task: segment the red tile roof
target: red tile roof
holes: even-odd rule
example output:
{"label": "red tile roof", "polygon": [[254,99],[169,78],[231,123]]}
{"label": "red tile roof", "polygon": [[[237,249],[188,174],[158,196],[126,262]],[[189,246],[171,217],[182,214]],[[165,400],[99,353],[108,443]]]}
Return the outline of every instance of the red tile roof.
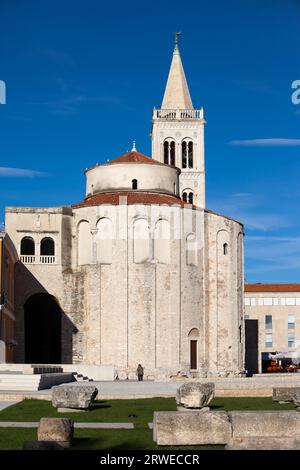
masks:
{"label": "red tile roof", "polygon": [[245,284],[245,292],[296,292],[300,291],[300,284],[263,284],[257,283],[255,284]]}
{"label": "red tile roof", "polygon": [[118,164],[128,163],[147,164],[155,165],[170,166],[173,168],[177,168],[174,166],[168,165],[158,161],[139,152],[135,151],[130,151],[114,159],[101,164],[98,164],[85,170],[85,172],[90,170],[93,168],[100,166]]}
{"label": "red tile roof", "polygon": [[164,164],[139,152],[135,151],[130,151],[106,163],[106,164],[125,163],[133,163],[131,162],[137,163],[156,164],[160,165],[164,165]]}
{"label": "red tile roof", "polygon": [[138,204],[143,204],[145,205],[154,204],[177,205],[182,207],[187,206],[194,208],[196,207],[188,204],[176,197],[171,195],[156,193],[134,192],[112,192],[110,193],[103,193],[92,196],[86,199],[80,203],[72,205],[72,208],[76,208],[103,205],[101,204],[116,205],[123,204],[122,197],[127,197],[127,205]]}

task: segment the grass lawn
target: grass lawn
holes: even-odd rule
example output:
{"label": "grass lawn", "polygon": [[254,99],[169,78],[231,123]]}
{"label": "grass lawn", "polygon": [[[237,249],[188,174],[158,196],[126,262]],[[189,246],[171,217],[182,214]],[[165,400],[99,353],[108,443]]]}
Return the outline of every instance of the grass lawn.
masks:
{"label": "grass lawn", "polygon": [[[180,449],[210,449],[223,448],[223,446],[167,447],[157,447],[152,438],[152,431],[148,428],[147,423],[152,421],[154,411],[176,411],[176,404],[174,398],[152,398],[154,399],[119,400],[97,401],[89,412],[81,413],[57,413],[50,402],[42,400],[26,400],[10,407],[0,412],[0,421],[39,421],[41,417],[69,417],[78,422],[132,422],[136,425],[134,430],[126,430],[76,429],[73,449],[131,450]],[[292,410],[296,407],[292,404],[280,405],[272,401],[272,398],[249,397],[233,398],[220,397],[213,400],[210,404],[211,410]],[[23,441],[36,439],[36,429],[8,428],[0,428],[0,449],[21,449]]]}

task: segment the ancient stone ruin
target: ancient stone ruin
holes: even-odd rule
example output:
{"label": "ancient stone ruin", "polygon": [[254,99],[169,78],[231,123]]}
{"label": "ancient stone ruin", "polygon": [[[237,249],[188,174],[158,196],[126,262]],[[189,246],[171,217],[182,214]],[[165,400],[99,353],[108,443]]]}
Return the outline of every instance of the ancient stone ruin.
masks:
{"label": "ancient stone ruin", "polygon": [[81,386],[68,386],[65,385],[61,386],[57,386],[52,388],[52,405],[56,408],[58,412],[68,412],[85,411],[89,410],[90,406],[97,396],[99,390],[94,386],[89,385]]}
{"label": "ancient stone ruin", "polygon": [[299,394],[298,395],[300,399],[300,388],[298,387],[274,387],[273,390],[273,401],[281,403],[293,403],[294,401],[295,394]]}
{"label": "ancient stone ruin", "polygon": [[177,391],[176,398],[176,402],[179,406],[179,410],[185,409],[202,409],[207,407],[207,406],[214,397],[215,393],[215,385],[211,382],[206,383],[186,383],[181,386]]}
{"label": "ancient stone ruin", "polygon": [[271,449],[300,449],[300,413],[296,411],[234,411],[230,412],[220,411],[210,411],[204,412],[198,411],[182,412],[154,412],[153,439],[157,444],[166,446],[171,445],[217,445],[222,444],[226,445],[226,449],[260,449],[264,450]]}

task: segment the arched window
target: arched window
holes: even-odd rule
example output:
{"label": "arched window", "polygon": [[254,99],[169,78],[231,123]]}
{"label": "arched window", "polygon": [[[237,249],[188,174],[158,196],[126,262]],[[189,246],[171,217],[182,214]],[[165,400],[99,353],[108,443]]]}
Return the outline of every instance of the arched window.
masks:
{"label": "arched window", "polygon": [[189,168],[193,168],[193,143],[191,140],[188,144],[188,166]]}
{"label": "arched window", "polygon": [[133,229],[133,253],[134,263],[144,263],[148,261],[150,257],[150,234],[149,230],[148,221],[144,219],[138,219],[134,222]]}
{"label": "arched window", "polygon": [[164,143],[164,163],[170,165],[175,166],[175,141],[171,139],[167,139]]}
{"label": "arched window", "polygon": [[93,242],[89,221],[81,221],[78,226],[78,265],[92,264],[93,260]]}
{"label": "arched window", "polygon": [[184,169],[189,168],[193,168],[193,143],[191,140],[187,140],[187,139],[183,141],[182,142],[181,146],[182,150],[182,168]]}
{"label": "arched window", "polygon": [[98,221],[97,226],[97,259],[98,263],[103,264],[112,264],[112,259],[113,251],[112,253],[113,245],[113,223],[109,218],[103,217]]}
{"label": "arched window", "polygon": [[133,179],[132,182],[132,188],[133,190],[137,190],[138,188],[138,183],[137,179]]}
{"label": "arched window", "polygon": [[170,263],[170,225],[168,221],[163,219],[159,219],[155,226],[154,235],[154,257],[157,262],[166,264]]}
{"label": "arched window", "polygon": [[197,242],[196,237],[194,233],[190,233],[186,238],[186,261],[187,265],[192,265],[196,266],[197,264]]}
{"label": "arched window", "polygon": [[164,163],[167,164],[168,164],[169,158],[169,143],[170,142],[166,141],[164,143]]}
{"label": "arched window", "polygon": [[34,256],[35,254],[35,244],[33,238],[29,237],[24,237],[21,241],[21,250],[20,254],[23,255],[29,255]]}
{"label": "arched window", "polygon": [[170,165],[175,166],[175,143],[173,140],[170,144]]}
{"label": "arched window", "polygon": [[193,194],[191,191],[189,194],[188,200],[189,204],[193,204]]}
{"label": "arched window", "polygon": [[186,156],[187,150],[187,143],[188,142],[184,141],[182,143],[182,167],[183,169],[187,168],[187,154]]}
{"label": "arched window", "polygon": [[187,203],[187,193],[185,192],[183,192],[182,197],[183,201]]}
{"label": "arched window", "polygon": [[55,256],[55,244],[53,239],[49,237],[47,237],[41,240],[40,255],[43,256]]}
{"label": "arched window", "polygon": [[223,254],[226,255],[228,254],[228,245],[229,244],[225,243],[223,245]]}

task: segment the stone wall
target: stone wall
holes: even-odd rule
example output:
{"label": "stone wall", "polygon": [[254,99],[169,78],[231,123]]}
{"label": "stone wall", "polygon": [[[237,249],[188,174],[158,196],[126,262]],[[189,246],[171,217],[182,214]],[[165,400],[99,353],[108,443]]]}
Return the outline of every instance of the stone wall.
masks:
{"label": "stone wall", "polygon": [[[166,378],[180,371],[190,372],[190,340],[197,341],[197,368],[195,375],[235,373],[243,369],[243,332],[241,328],[243,315],[242,293],[243,289],[242,227],[238,222],[208,211],[166,206],[119,205],[76,208],[71,213],[69,208],[46,209],[8,209],[6,223],[8,231],[16,247],[20,247],[20,237],[27,233],[34,238],[46,234],[55,234],[57,257],[55,264],[24,264],[19,262],[16,267],[16,304],[17,362],[24,362],[24,304],[29,297],[37,293],[48,293],[55,297],[62,310],[62,363],[113,365],[122,376],[134,377],[137,364],[141,363],[145,368],[145,376]],[[112,243],[111,263],[99,264],[98,222],[104,217],[111,220],[114,228]],[[148,260],[136,263],[134,257],[134,222],[142,217],[149,226]],[[88,264],[79,265],[78,225],[85,220],[89,225],[91,258]],[[170,231],[166,238],[163,233],[161,241],[157,240],[156,229],[158,221],[163,221]],[[156,243],[161,243],[162,260],[157,259]],[[187,246],[191,247],[196,250],[192,257],[187,255]],[[195,237],[193,243],[186,245],[189,236]],[[224,243],[228,248],[224,255]],[[163,257],[165,252],[169,252],[168,257]]]}

